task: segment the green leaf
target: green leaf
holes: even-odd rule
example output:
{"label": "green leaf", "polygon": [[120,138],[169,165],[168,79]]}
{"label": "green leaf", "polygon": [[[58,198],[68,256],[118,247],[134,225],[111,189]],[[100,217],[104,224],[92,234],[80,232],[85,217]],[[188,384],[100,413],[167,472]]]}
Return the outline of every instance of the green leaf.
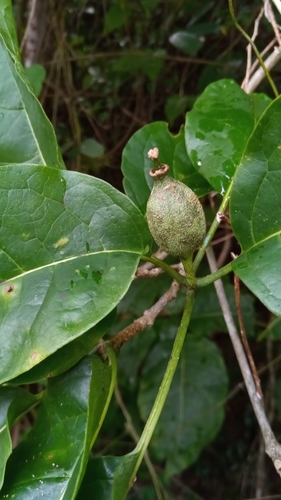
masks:
{"label": "green leaf", "polygon": [[96,158],[100,157],[104,155],[104,146],[93,139],[92,138],[88,138],[83,141],[80,146],[80,152],[85,156],[92,158]]}
{"label": "green leaf", "polygon": [[116,363],[114,355],[110,352],[109,362],[104,362],[97,356],[86,357],[67,373],[49,380],[45,398],[39,411],[35,425],[27,437],[14,451],[8,462],[6,478],[0,498],[16,498],[20,500],[45,497],[53,500],[74,499],[77,493],[85,471],[89,453],[99,431],[107,409],[114,387],[116,375]]}
{"label": "green leaf", "polygon": [[[217,296],[213,285],[198,289],[189,327],[192,332],[202,335],[207,335],[218,331],[228,333]],[[253,297],[248,293],[246,294],[242,292],[241,295],[241,307],[245,328],[248,336],[253,335],[254,329],[254,320],[255,316],[254,311]],[[237,311],[235,301],[233,284],[225,282],[224,286],[229,306],[238,328]]]}
{"label": "green leaf", "polygon": [[194,107],[186,116],[185,135],[187,151],[195,168],[219,193],[224,194],[230,183],[240,162],[248,140],[260,115],[270,103],[270,98],[259,98],[246,94],[233,80],[220,80],[209,85],[195,103]]}
{"label": "green leaf", "polygon": [[30,370],[12,380],[11,383],[16,384],[26,384],[37,383],[51,377],[59,375],[72,367],[83,357],[94,349],[98,345],[99,341],[110,328],[116,317],[116,312],[113,311],[92,328],[76,339],[59,349]]}
{"label": "green leaf", "polygon": [[191,101],[190,97],[188,96],[181,96],[177,94],[171,94],[167,99],[165,103],[165,114],[170,125],[173,125],[174,121],[185,112],[189,105]]}
{"label": "green leaf", "polygon": [[156,80],[159,76],[161,72],[164,67],[164,58],[167,52],[162,49],[159,49],[155,51],[150,50],[146,50],[141,57],[139,62],[143,72],[152,82]]}
{"label": "green leaf", "polygon": [[110,33],[118,29],[123,27],[127,22],[130,14],[130,10],[129,5],[125,8],[120,5],[113,5],[107,10],[106,10],[104,22],[104,33],[108,35]]}
{"label": "green leaf", "polygon": [[[127,465],[131,460],[131,454],[124,457],[114,457],[110,456],[102,457],[95,457],[89,460],[83,481],[77,497],[77,500],[107,500],[124,500],[131,497],[130,494],[127,498],[127,491],[132,487],[128,480],[127,471],[128,473]],[[137,493],[139,499],[147,500],[155,498],[155,491],[152,486],[144,487],[138,486]],[[116,487],[117,476],[120,479],[121,487]],[[136,498],[133,491],[133,498]]]}
{"label": "green leaf", "polygon": [[272,102],[272,99],[267,96],[268,95],[262,94],[250,94],[249,96],[251,99],[253,105],[253,109],[255,121],[255,126],[261,117],[262,115],[268,107]]}
{"label": "green leaf", "polygon": [[12,452],[12,443],[9,429],[21,415],[28,411],[33,406],[37,403],[38,399],[36,396],[29,393],[25,390],[21,388],[5,386],[7,387],[0,387],[0,447],[1,451],[0,466],[0,490],[3,483],[6,464],[7,461]]}
{"label": "green leaf", "polygon": [[[227,377],[225,365],[219,351],[214,344],[205,338],[197,339],[192,336],[187,336],[180,360],[166,403],[151,441],[151,448],[158,460],[166,460],[165,471],[168,476],[179,472],[193,463],[206,445],[213,440],[221,426],[224,415],[223,403],[227,390]],[[172,340],[162,340],[151,352],[144,367],[138,399],[139,407],[142,418],[146,421],[160,385],[165,368],[171,352]]]}
{"label": "green leaf", "polygon": [[151,307],[167,290],[171,284],[171,279],[166,273],[153,278],[153,287],[151,284],[151,279],[138,279],[133,281],[127,293],[119,304],[118,307],[118,313],[127,316],[129,311],[137,317],[141,316],[145,310]]}
{"label": "green leaf", "polygon": [[27,166],[23,169],[11,166],[0,168],[0,278],[3,282],[0,286],[0,378],[1,382],[11,379],[30,369],[58,349],[81,335],[95,325],[114,308],[126,292],[133,278],[141,254],[147,251],[152,240],[145,220],[137,208],[123,195],[103,181],[80,173],[62,171],[46,167]]}
{"label": "green leaf", "polygon": [[123,345],[118,357],[118,379],[120,386],[124,386],[126,390],[135,393],[139,383],[139,372],[146,356],[154,343],[158,341],[155,331],[151,326],[135,336]]}
{"label": "green leaf", "polygon": [[149,50],[136,50],[131,54],[127,54],[118,58],[112,65],[112,69],[114,72],[123,73],[127,75],[136,77],[144,74],[152,81],[157,79],[164,65],[164,58],[165,52],[162,50],[154,51],[147,49]]}
{"label": "green leaf", "polygon": [[12,9],[9,1],[5,0],[1,3],[0,12],[1,16],[0,31],[0,58],[1,62],[0,83],[0,134],[1,138],[0,151],[0,164],[41,164],[63,169],[64,165],[52,125],[46,116],[39,101],[35,97],[33,88],[28,79],[25,71],[20,62],[20,56],[17,43]]}
{"label": "green leaf", "polygon": [[148,14],[157,7],[160,2],[160,0],[140,0],[140,3],[146,14]]}
{"label": "green leaf", "polygon": [[261,332],[258,337],[258,341],[260,341],[264,339],[265,338],[269,338],[273,340],[280,341],[281,339],[281,317],[274,317],[267,327],[266,328],[266,329]]}
{"label": "green leaf", "polygon": [[[220,27],[218,23],[204,22],[194,24],[195,20],[194,16],[193,18],[189,23],[186,32],[190,33],[195,34],[198,36],[210,34],[219,34],[220,30]],[[209,9],[206,9],[206,13]]]}
{"label": "green leaf", "polygon": [[281,197],[281,151],[280,126],[281,98],[277,98],[266,110],[257,125],[248,144],[234,180],[230,203],[230,213],[233,230],[242,248],[242,253],[232,264],[234,272],[238,275],[253,293],[276,315],[281,315],[281,271],[279,259],[279,255],[281,248],[281,213],[280,209]]}
{"label": "green leaf", "polygon": [[198,36],[197,34],[186,31],[178,31],[169,37],[169,40],[172,45],[179,49],[186,54],[192,56],[196,56],[199,51],[203,46],[205,42],[205,38],[202,36]]}
{"label": "green leaf", "polygon": [[[86,472],[79,492],[76,500],[83,500],[87,497],[87,500],[124,500],[128,498],[127,494],[133,483],[135,478],[130,476],[137,455],[133,453],[122,457],[114,457],[110,456],[102,457],[95,457],[89,460]],[[151,497],[146,495],[140,497],[147,500]],[[153,500],[156,496],[152,496]]]}
{"label": "green leaf", "polygon": [[[203,335],[209,335],[218,331],[228,333],[214,286],[210,285],[205,287],[198,288],[196,292],[196,298],[191,317],[189,328],[192,333]],[[152,287],[149,279],[140,279],[133,281],[127,293],[118,305],[118,313],[127,317],[129,312],[133,313],[134,317],[130,321],[142,315],[144,311],[151,307],[167,290],[171,284],[171,278],[164,274],[154,278]],[[254,301],[253,296],[248,293],[241,292],[241,307],[245,326],[248,336],[253,335],[254,331]],[[126,350],[128,350],[128,361],[120,362],[124,367],[119,370],[128,372],[128,379],[126,385],[130,384],[129,377],[130,370],[127,366],[138,366],[138,353],[142,353],[142,347],[137,348],[129,347],[133,341],[132,339],[123,346],[118,358],[118,361],[122,360]],[[183,310],[186,298],[186,291],[182,288],[177,295],[178,296],[165,307],[165,314],[169,316],[174,315],[181,315]],[[224,286],[228,301],[232,314],[236,321],[237,315],[233,286],[226,277],[224,280]],[[141,333],[137,338],[142,337],[145,348],[146,342],[143,337],[150,337],[150,330],[146,330],[143,336]],[[174,329],[172,333],[170,338],[174,338]],[[125,327],[125,325],[118,329],[120,330]],[[167,325],[163,329],[167,330]],[[118,322],[115,328],[118,328]]]}
{"label": "green leaf", "polygon": [[[170,475],[181,470],[195,461],[202,449],[214,438],[220,427],[224,413],[222,404],[227,390],[227,379],[226,370],[221,356],[215,345],[208,340],[189,337],[186,342],[181,358],[180,366],[176,373],[167,402],[152,440],[152,449],[159,460],[166,460],[166,473]],[[137,446],[134,451],[122,457],[97,457],[89,461],[86,473],[77,500],[87,499],[112,500],[124,500],[134,479],[134,470],[139,456]],[[163,340],[152,349],[144,370],[139,397],[139,404],[143,418],[147,419],[156,395],[168,360],[171,354],[171,348],[177,327],[175,325],[170,340]]]}
{"label": "green leaf", "polygon": [[112,488],[114,480],[114,473],[118,466],[118,465],[122,463],[122,457],[95,457],[89,460],[83,481],[77,497],[77,500],[99,500],[112,500]]}
{"label": "green leaf", "polygon": [[145,126],[134,134],[124,148],[122,158],[122,171],[124,175],[124,188],[126,193],[144,214],[146,210],[146,204],[153,184],[153,180],[148,173],[152,167],[152,163],[147,156],[148,151],[157,146],[159,150],[159,160],[169,165],[172,176],[188,185],[192,189],[199,195],[206,194],[209,190],[209,186],[202,176],[198,174],[192,165],[187,155],[184,140],[184,132],[182,128],[180,133],[174,136],[169,132],[167,123],[163,122],[156,122]]}
{"label": "green leaf", "polygon": [[0,15],[1,19],[0,30],[0,34],[5,41],[7,48],[16,60],[20,61],[21,59],[18,43],[17,34],[13,11],[12,4],[11,0],[2,0],[0,6]]}
{"label": "green leaf", "polygon": [[44,81],[46,77],[46,72],[45,68],[41,65],[37,64],[34,64],[24,69],[34,89],[35,96],[39,96],[42,90],[42,86]]}

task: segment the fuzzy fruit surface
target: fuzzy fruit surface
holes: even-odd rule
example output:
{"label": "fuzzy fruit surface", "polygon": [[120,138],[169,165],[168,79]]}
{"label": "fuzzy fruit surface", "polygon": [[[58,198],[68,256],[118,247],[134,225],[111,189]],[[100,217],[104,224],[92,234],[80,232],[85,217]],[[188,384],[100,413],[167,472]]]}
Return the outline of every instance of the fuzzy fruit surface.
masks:
{"label": "fuzzy fruit surface", "polygon": [[194,252],[203,242],[206,232],[206,224],[204,212],[202,206],[194,192],[184,184],[172,178],[168,173],[168,165],[162,165],[159,170],[151,169],[150,174],[154,180],[154,185],[147,204],[147,219],[150,231],[155,241],[162,250],[166,251],[170,255],[185,259],[191,256]]}

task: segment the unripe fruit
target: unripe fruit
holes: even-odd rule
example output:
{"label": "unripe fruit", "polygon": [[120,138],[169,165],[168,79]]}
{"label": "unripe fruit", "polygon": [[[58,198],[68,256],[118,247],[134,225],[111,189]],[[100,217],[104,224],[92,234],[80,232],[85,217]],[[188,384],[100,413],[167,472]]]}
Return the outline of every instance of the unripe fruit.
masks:
{"label": "unripe fruit", "polygon": [[168,173],[169,167],[163,163],[158,169],[151,169],[150,174],[154,180],[154,185],[147,204],[147,219],[150,231],[155,241],[161,249],[174,256],[184,259],[190,258],[194,252],[203,242],[206,232],[206,225],[204,213],[202,206],[194,192],[184,184],[172,178]]}

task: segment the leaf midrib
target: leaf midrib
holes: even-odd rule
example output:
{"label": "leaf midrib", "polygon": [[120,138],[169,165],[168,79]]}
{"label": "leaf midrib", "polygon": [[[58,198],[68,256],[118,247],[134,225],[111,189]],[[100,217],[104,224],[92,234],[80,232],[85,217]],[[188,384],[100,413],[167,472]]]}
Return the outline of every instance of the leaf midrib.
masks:
{"label": "leaf midrib", "polygon": [[141,253],[136,251],[120,249],[121,250],[106,250],[95,252],[91,252],[70,257],[57,261],[52,262],[36,268],[32,269],[8,279],[1,282],[0,287],[2,285],[10,282],[17,279],[17,278],[21,278],[25,276],[49,267],[55,266],[61,264],[85,257],[102,254],[115,253],[133,254],[136,255],[141,256]]}

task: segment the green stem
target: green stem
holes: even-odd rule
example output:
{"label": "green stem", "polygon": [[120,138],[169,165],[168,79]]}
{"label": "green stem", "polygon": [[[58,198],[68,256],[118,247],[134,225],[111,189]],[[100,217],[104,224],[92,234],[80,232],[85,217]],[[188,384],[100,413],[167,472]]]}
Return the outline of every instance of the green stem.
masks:
{"label": "green stem", "polygon": [[186,283],[189,288],[194,289],[196,288],[196,279],[193,266],[192,256],[191,254],[188,258],[184,259],[182,259],[182,263],[185,271],[186,281]]}
{"label": "green stem", "polygon": [[224,276],[228,274],[232,271],[232,264],[231,262],[221,268],[217,271],[211,274],[201,278],[197,278],[196,282],[196,286],[199,287],[203,287],[208,285],[214,282]]}
{"label": "green stem", "polygon": [[[204,256],[205,252],[207,248],[211,242],[214,235],[220,223],[220,222],[216,216],[207,234],[202,246],[200,248],[196,256],[193,265],[194,271],[195,273],[200,263]],[[232,181],[229,186],[224,196],[218,212],[224,213],[228,205],[231,190],[233,181]]]}
{"label": "green stem", "polygon": [[163,379],[156,398],[152,409],[144,429],[134,453],[138,453],[138,458],[134,470],[134,475],[135,475],[143,458],[145,452],[147,448],[162,411],[171,385],[178,363],[180,355],[184,342],[194,302],[194,291],[188,290],[187,293],[185,306],[180,324],[174,343],[170,359],[167,366]]}
{"label": "green stem", "polygon": [[232,0],[229,0],[229,8],[230,12],[233,22],[237,29],[241,32],[248,42],[252,47],[263,70],[271,86],[275,96],[276,97],[280,96],[275,85],[269,73],[269,72],[264,63],[256,46],[253,41],[250,37],[243,29],[238,22],[235,16]]}
{"label": "green stem", "polygon": [[157,267],[161,269],[171,276],[172,278],[182,285],[186,286],[186,278],[178,273],[178,272],[169,265],[163,261],[159,259],[154,256],[150,256],[142,255],[141,258],[142,260],[147,261],[152,263]]}

